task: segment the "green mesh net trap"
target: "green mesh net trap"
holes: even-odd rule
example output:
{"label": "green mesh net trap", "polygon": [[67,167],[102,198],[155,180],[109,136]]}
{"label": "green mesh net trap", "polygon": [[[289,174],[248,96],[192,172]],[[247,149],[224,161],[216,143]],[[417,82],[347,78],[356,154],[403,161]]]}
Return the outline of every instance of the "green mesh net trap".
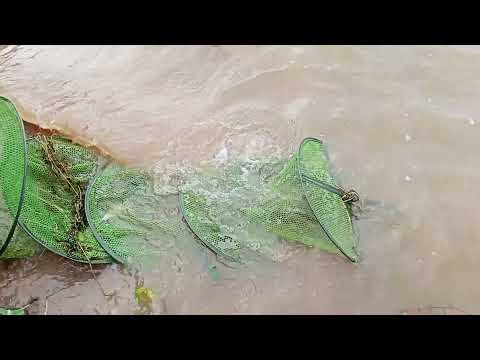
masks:
{"label": "green mesh net trap", "polygon": [[86,216],[98,241],[113,258],[122,263],[132,263],[139,262],[143,264],[159,259],[166,250],[171,241],[180,238],[184,238],[187,234],[179,213],[177,197],[159,196],[155,192],[153,175],[139,169],[121,167],[115,164],[111,164],[95,177],[88,189],[85,202]]}
{"label": "green mesh net trap", "polygon": [[[298,242],[337,254],[342,254],[352,261],[358,261],[358,256],[355,249],[356,237],[351,220],[350,203],[358,200],[358,195],[353,191],[345,191],[338,186],[331,174],[327,154],[323,143],[318,139],[308,138],[302,142],[298,151],[277,175],[268,178],[258,175],[258,181],[250,182],[249,177],[255,172],[249,171],[247,178],[241,176],[241,165],[239,171],[221,174],[221,181],[211,175],[206,182],[210,188],[197,184],[187,189],[181,196],[181,209],[190,228],[205,245],[220,256],[238,262],[242,262],[242,251],[248,250],[273,255],[278,249],[279,244],[265,233],[275,234],[280,239]],[[220,182],[222,189],[230,188],[220,196],[219,189],[212,185]],[[234,204],[242,204],[240,208],[235,208]],[[260,225],[260,229],[251,225]]]}
{"label": "green mesh net trap", "polygon": [[38,248],[34,241],[16,228],[23,202],[24,184],[26,178],[27,168],[27,150],[23,122],[14,105],[6,98],[0,97],[0,186],[1,190],[0,203],[0,259],[14,258],[28,256],[37,252]]}
{"label": "green mesh net trap", "polygon": [[28,171],[26,181],[24,202],[19,221],[23,229],[34,239],[42,245],[53,252],[76,261],[95,263],[107,263],[113,261],[107,252],[103,249],[95,238],[84,216],[84,197],[88,182],[95,176],[98,160],[96,154],[63,138],[56,136],[39,135],[28,140]]}
{"label": "green mesh net trap", "polygon": [[144,263],[162,261],[168,249],[181,240],[196,238],[220,258],[237,263],[259,256],[277,260],[283,257],[295,243],[317,248],[358,261],[356,249],[356,234],[353,228],[351,204],[359,200],[355,191],[342,189],[332,175],[326,148],[319,139],[306,138],[288,161],[274,161],[269,158],[231,162],[222,168],[215,165],[196,169],[180,188],[179,195],[159,195],[155,190],[155,177],[147,171],[109,164],[94,152],[59,136],[36,135],[26,141],[22,120],[10,101],[0,97],[0,168],[1,172],[0,225],[0,259],[26,257],[36,255],[44,248],[75,261],[93,263],[108,263],[115,260],[122,263]]}

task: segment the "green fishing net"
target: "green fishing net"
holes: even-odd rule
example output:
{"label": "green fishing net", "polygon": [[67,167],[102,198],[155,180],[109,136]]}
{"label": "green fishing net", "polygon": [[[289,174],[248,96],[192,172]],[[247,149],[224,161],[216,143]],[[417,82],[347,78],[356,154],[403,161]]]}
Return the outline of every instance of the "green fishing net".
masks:
{"label": "green fishing net", "polygon": [[[358,257],[355,251],[355,237],[350,216],[348,201],[354,201],[350,194],[338,187],[330,172],[328,158],[323,144],[317,139],[308,138],[303,141],[298,151],[275,176],[262,176],[258,163],[249,168],[246,164],[230,168],[217,176],[202,176],[206,181],[198,181],[184,191],[181,197],[181,208],[187,223],[203,244],[220,256],[236,262],[242,262],[244,257],[241,253],[246,249],[266,255],[273,256],[278,252],[280,239],[298,242],[337,254],[344,254],[352,261],[356,261]],[[277,235],[276,239],[269,237],[268,233]]]}
{"label": "green fishing net", "polygon": [[243,213],[251,222],[263,225],[267,231],[271,232],[286,240],[293,241],[298,241],[308,246],[313,246],[326,251],[338,254],[340,253],[336,246],[329,240],[315,216],[311,208],[303,191],[300,177],[297,169],[298,165],[298,157],[296,153],[290,159],[280,173],[274,178],[270,184],[272,192],[262,198],[258,205],[252,208],[243,209]]}
{"label": "green fishing net", "polygon": [[5,259],[19,259],[32,257],[40,254],[44,249],[39,243],[34,240],[19,226],[15,229],[15,233],[10,243],[3,254],[0,256],[0,260]]}
{"label": "green fishing net", "polygon": [[95,175],[99,159],[94,153],[61,137],[40,135],[28,140],[28,172],[26,182],[25,197],[20,219],[20,225],[31,237],[50,250],[58,254],[76,261],[95,263],[107,263],[113,260],[103,249],[94,236],[86,220],[83,207],[85,193],[88,183]]}
{"label": "green fishing net", "polygon": [[[167,250],[180,240],[191,239],[190,230],[200,242],[224,260],[240,263],[258,255],[275,260],[282,258],[295,242],[347,257],[352,261],[357,261],[356,238],[351,219],[351,204],[359,199],[354,191],[344,191],[332,176],[327,152],[321,140],[308,138],[303,141],[298,150],[286,163],[266,158],[231,162],[225,166],[213,165],[196,169],[180,188],[180,206],[176,195],[160,195],[155,191],[155,178],[149,172],[110,164],[99,171],[102,159],[93,152],[62,137],[39,135],[26,141],[22,121],[12,104],[0,96],[0,161],[2,197],[0,203],[0,259],[28,257],[38,254],[42,249],[41,245],[58,254],[76,261],[94,263],[108,263],[114,260],[124,263],[154,263],[160,259],[167,260]],[[17,216],[20,227],[14,232]]]}
{"label": "green fishing net", "polygon": [[180,199],[182,211],[188,224],[191,229],[198,237],[202,243],[216,254],[228,260],[240,262],[240,252],[242,244],[233,236],[230,235],[228,229],[222,230],[219,219],[222,213],[207,197],[201,194],[192,191],[182,194]]}
{"label": "green fishing net", "polygon": [[0,258],[3,258],[2,254],[7,248],[11,239],[15,239],[14,232],[16,227],[22,204],[22,198],[24,180],[26,175],[26,153],[25,134],[22,120],[15,107],[7,98],[0,97],[0,186],[1,190],[0,203]]}
{"label": "green fishing net", "polygon": [[113,164],[108,166],[94,178],[87,191],[85,205],[87,218],[97,239],[113,258],[122,263],[141,263],[145,265],[159,259],[177,238],[186,238],[188,231],[182,221],[178,207],[178,196],[160,196],[155,193],[154,179],[148,172],[137,169],[124,167]]}
{"label": "green fishing net", "polygon": [[275,261],[284,258],[292,248],[276,235],[268,231],[264,225],[253,221],[248,217],[249,209],[253,209],[261,204],[261,200],[274,196],[273,192],[269,184],[275,176],[281,169],[282,164],[278,160],[267,158],[258,158],[230,162],[227,166],[218,167],[214,165],[196,170],[181,190],[180,202],[183,215],[190,228],[200,242],[224,260],[235,263],[247,263],[260,257],[270,259]]}
{"label": "green fishing net", "polygon": [[358,255],[355,248],[356,242],[356,235],[353,228],[351,217],[351,209],[348,201],[354,200],[358,200],[358,195],[354,192],[347,192],[338,186],[329,169],[329,159],[323,143],[319,140],[312,138],[307,138],[301,144],[298,153],[298,169],[300,176],[304,193],[314,214],[329,240],[347,257],[352,261],[358,261]]}

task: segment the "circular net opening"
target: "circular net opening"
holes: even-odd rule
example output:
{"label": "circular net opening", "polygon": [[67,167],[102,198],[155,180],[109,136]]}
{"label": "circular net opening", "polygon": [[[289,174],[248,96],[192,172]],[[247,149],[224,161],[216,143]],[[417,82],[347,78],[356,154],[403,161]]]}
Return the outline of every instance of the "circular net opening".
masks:
{"label": "circular net opening", "polygon": [[98,158],[93,152],[61,137],[53,136],[38,135],[28,140],[28,171],[26,180],[25,197],[20,219],[20,224],[29,235],[43,246],[60,255],[79,262],[100,263],[110,263],[112,259],[96,240],[86,219],[84,211],[85,192],[89,181],[94,177],[97,168]]}

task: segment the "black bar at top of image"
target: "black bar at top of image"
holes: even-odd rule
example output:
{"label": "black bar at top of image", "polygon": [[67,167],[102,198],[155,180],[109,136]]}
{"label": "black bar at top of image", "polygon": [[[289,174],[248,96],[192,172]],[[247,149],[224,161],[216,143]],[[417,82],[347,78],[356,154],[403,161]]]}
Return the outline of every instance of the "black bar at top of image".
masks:
{"label": "black bar at top of image", "polygon": [[197,44],[204,45],[227,44],[283,44],[287,45],[330,44],[360,45],[375,44],[381,45],[400,44],[408,45],[419,44],[480,44],[480,33],[476,28],[475,11],[441,6],[430,7],[426,4],[388,3],[374,5],[343,3],[283,3],[269,4],[244,2],[219,5],[180,3],[159,4],[147,7],[135,4],[112,6],[96,2],[95,7],[77,6],[67,12],[60,6],[28,5],[10,11],[6,3],[3,12],[0,44],[109,44]]}

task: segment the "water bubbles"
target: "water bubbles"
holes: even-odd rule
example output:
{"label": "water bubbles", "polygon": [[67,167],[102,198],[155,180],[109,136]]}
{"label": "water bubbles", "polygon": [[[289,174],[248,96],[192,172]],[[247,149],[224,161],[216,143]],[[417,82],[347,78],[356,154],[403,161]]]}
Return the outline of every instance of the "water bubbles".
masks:
{"label": "water bubbles", "polygon": [[406,134],[405,135],[405,140],[407,143],[411,141],[412,138],[411,137],[408,133]]}
{"label": "water bubbles", "polygon": [[473,118],[469,118],[469,125],[473,126],[474,124],[475,126],[476,122]]}
{"label": "water bubbles", "polygon": [[412,180],[410,176],[406,175],[405,177],[405,181],[410,182]]}
{"label": "water bubbles", "polygon": [[432,102],[432,99],[431,98],[427,98],[427,102],[430,103]]}

